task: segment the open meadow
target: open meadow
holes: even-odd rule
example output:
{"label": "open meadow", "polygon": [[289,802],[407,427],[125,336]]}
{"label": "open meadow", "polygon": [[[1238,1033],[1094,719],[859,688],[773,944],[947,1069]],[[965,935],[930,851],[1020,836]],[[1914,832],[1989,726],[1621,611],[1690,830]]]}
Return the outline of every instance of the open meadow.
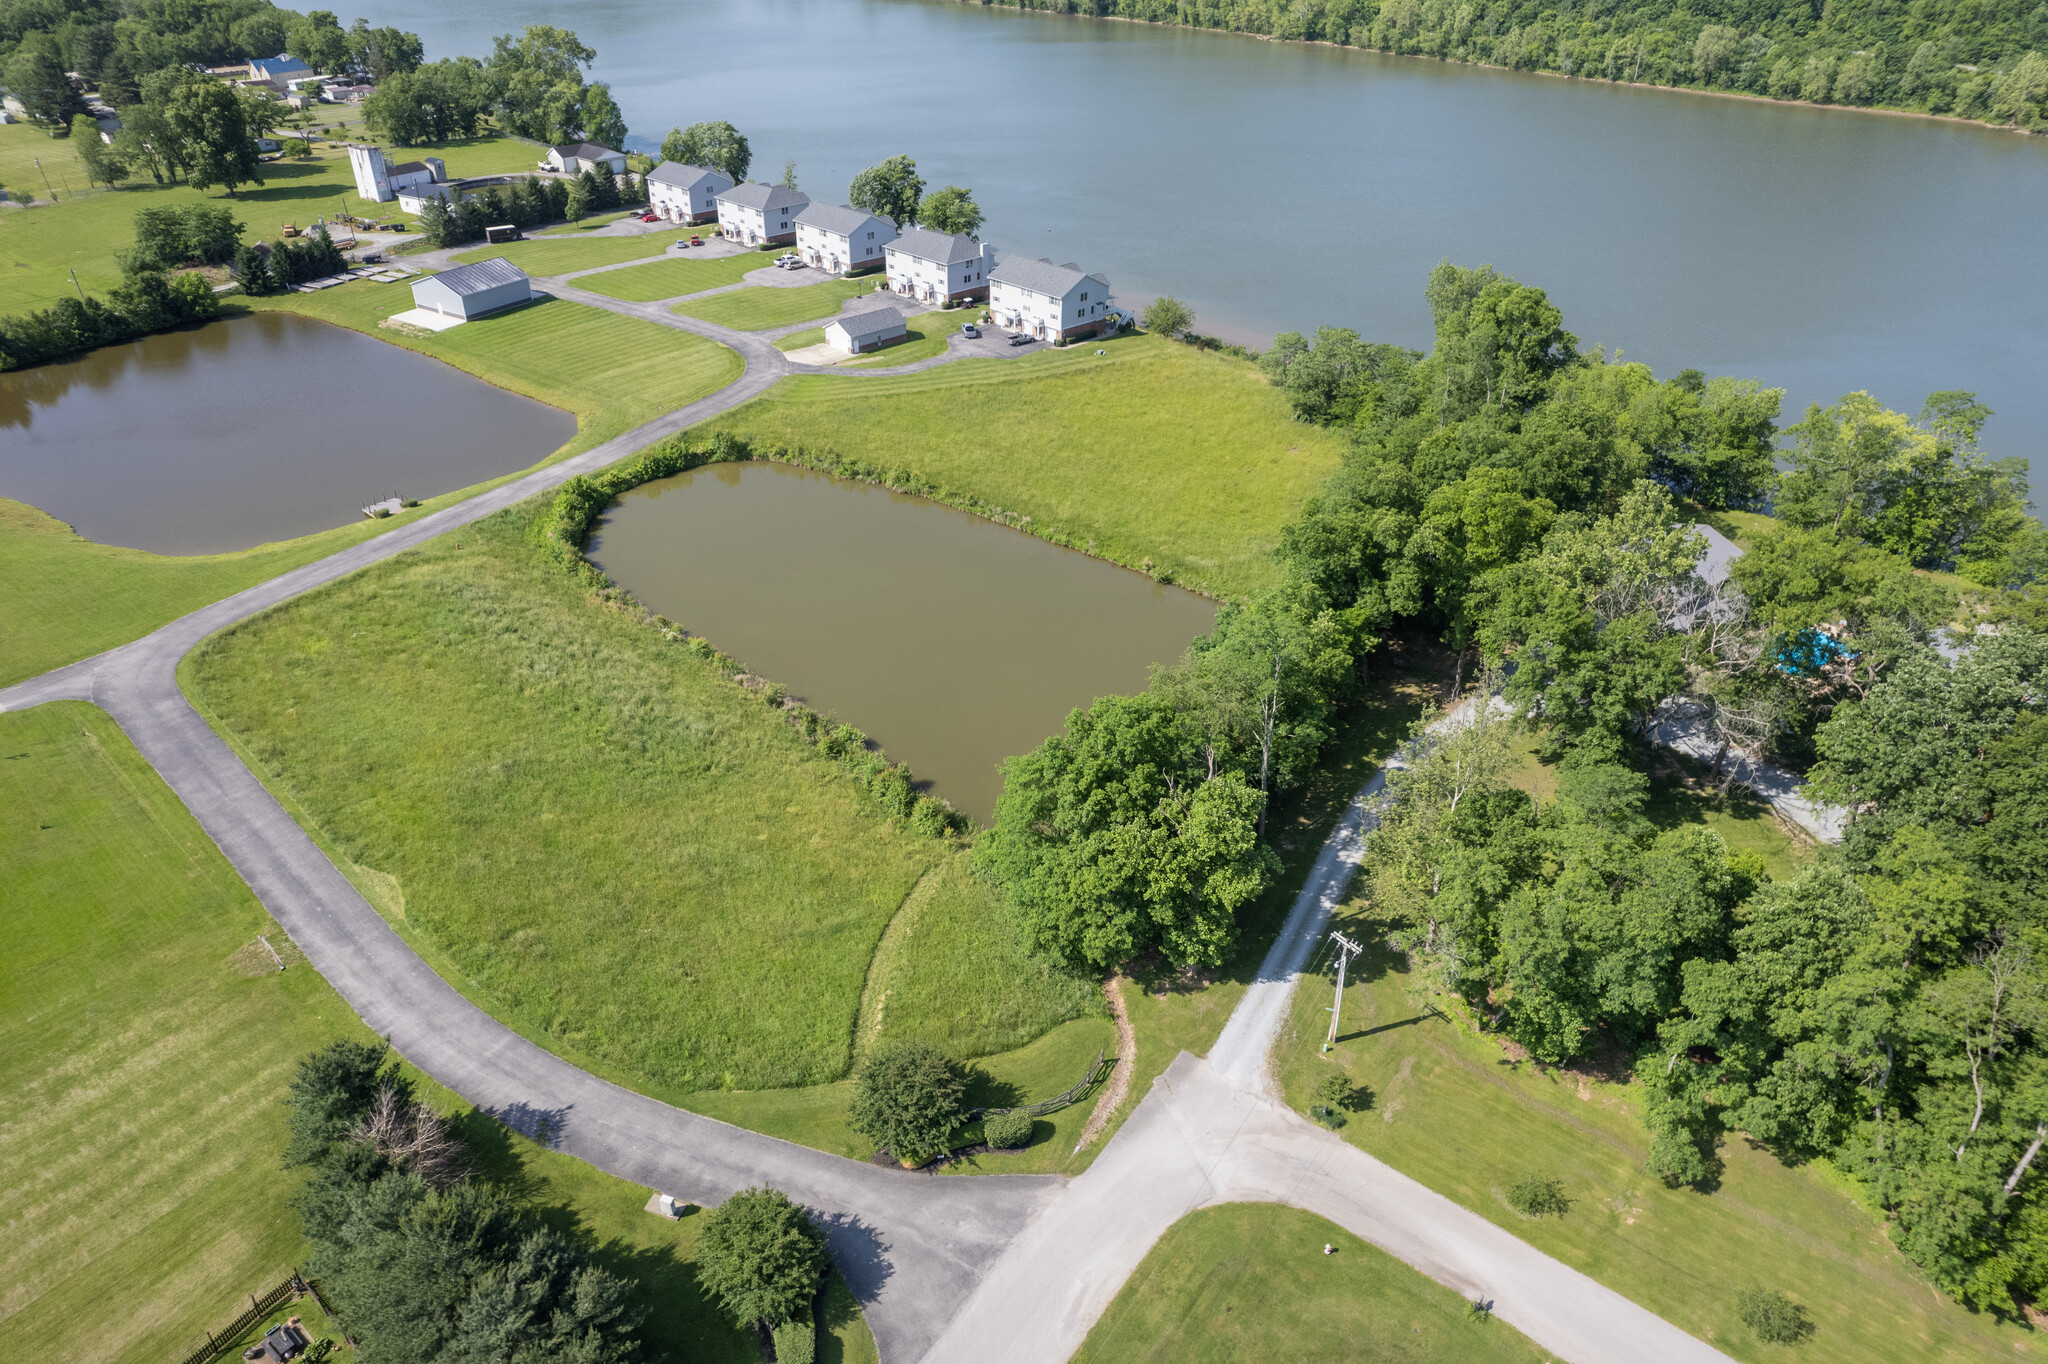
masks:
{"label": "open meadow", "polygon": [[1265,1204],[1228,1204],[1191,1213],[1169,1229],[1142,1261],[1074,1356],[1073,1364],[1225,1364],[1253,1360],[1306,1364],[1319,1360],[1352,1360],[1391,1364],[1547,1364],[1551,1356],[1507,1324],[1478,1314],[1457,1294],[1324,1219],[1295,1208]]}
{"label": "open meadow", "polygon": [[[577,435],[543,464],[577,453],[730,383],[740,370],[739,357],[722,346],[666,327],[562,301],[548,301],[437,334],[402,334],[377,323],[411,305],[407,287],[361,282],[324,291],[249,301],[252,306],[287,310],[346,326],[434,358],[578,416]],[[379,522],[365,520],[294,540],[225,554],[175,557],[90,542],[37,509],[0,498],[0,575],[10,588],[0,595],[0,686],[130,641],[196,608],[480,492],[503,479],[427,498],[422,507]]]}
{"label": "open meadow", "polygon": [[764,267],[768,260],[757,252],[715,257],[668,257],[652,263],[610,270],[574,281],[576,287],[623,301],[652,302],[739,283],[745,274]]}
{"label": "open meadow", "polygon": [[877,281],[872,275],[855,279],[831,279],[820,283],[787,288],[756,286],[685,301],[671,306],[674,313],[744,331],[764,330],[837,315],[846,300],[876,291]]}
{"label": "open meadow", "polygon": [[[179,1356],[298,1264],[308,1251],[290,1202],[303,1176],[282,1169],[284,1087],[301,1055],[340,1037],[369,1041],[367,1031],[271,921],[191,817],[102,711],[70,701],[0,716],[0,1130],[7,1142],[0,1230],[0,1359],[94,1358],[121,1364],[157,1364]],[[690,1263],[700,1221],[664,1222],[641,1211],[648,1192],[530,1142],[429,1084],[425,1090],[478,1152],[483,1176],[516,1191],[521,1202],[591,1243],[602,1263],[631,1279],[647,1307],[650,1354],[730,1364],[757,1359],[756,1346],[705,1299]],[[835,1324],[823,1357],[845,1364],[872,1364],[875,1347],[843,1287],[834,1284]],[[287,965],[282,972],[257,935],[265,934]]]}
{"label": "open meadow", "polygon": [[908,376],[799,375],[701,429],[741,434],[760,448],[799,447],[916,475],[941,489],[1029,518],[1025,528],[1064,537],[1067,542],[1125,565],[1166,571],[1184,585],[1224,597],[1248,595],[1278,580],[1271,552],[1282,526],[1337,467],[1344,444],[1342,435],[1293,421],[1284,396],[1247,362],[1143,334],[1051,351],[1017,360],[966,360]]}

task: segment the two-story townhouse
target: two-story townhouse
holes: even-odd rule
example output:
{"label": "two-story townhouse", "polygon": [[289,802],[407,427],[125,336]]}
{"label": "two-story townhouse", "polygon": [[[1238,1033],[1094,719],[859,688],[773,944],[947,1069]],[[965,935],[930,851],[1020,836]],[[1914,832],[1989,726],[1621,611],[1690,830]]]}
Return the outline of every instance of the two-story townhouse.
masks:
{"label": "two-story townhouse", "polygon": [[1048,260],[1012,256],[997,264],[991,272],[990,314],[995,324],[1043,339],[1074,339],[1107,331],[1112,316],[1119,316],[1111,301],[1109,281],[1099,274],[1086,273],[1073,263],[1057,265]]}
{"label": "two-story townhouse", "polygon": [[796,250],[807,265],[839,274],[854,275],[883,266],[886,248],[899,234],[892,219],[848,206],[813,202],[796,215]]}
{"label": "two-story townhouse", "polygon": [[811,202],[806,194],[783,186],[747,182],[718,193],[716,199],[721,236],[747,245],[786,244],[796,241],[795,215]]}
{"label": "two-story townhouse", "polygon": [[994,248],[965,234],[944,234],[913,226],[885,247],[888,287],[900,295],[931,303],[988,298],[989,272],[995,262]]}
{"label": "two-story townhouse", "polygon": [[650,209],[663,218],[681,224],[695,225],[715,220],[718,212],[717,195],[733,188],[734,182],[722,173],[710,168],[669,161],[664,161],[646,176]]}

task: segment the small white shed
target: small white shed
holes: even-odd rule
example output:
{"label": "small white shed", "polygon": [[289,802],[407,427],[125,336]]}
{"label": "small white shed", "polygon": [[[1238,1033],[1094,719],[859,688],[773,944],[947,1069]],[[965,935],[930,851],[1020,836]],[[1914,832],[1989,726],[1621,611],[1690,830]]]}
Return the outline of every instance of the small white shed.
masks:
{"label": "small white shed", "polygon": [[528,274],[500,256],[450,270],[425,278],[411,287],[417,308],[466,321],[528,301],[534,296]]}
{"label": "small white shed", "polygon": [[907,339],[906,323],[901,313],[890,307],[880,307],[833,319],[824,328],[827,343],[849,354],[857,354],[880,349]]}

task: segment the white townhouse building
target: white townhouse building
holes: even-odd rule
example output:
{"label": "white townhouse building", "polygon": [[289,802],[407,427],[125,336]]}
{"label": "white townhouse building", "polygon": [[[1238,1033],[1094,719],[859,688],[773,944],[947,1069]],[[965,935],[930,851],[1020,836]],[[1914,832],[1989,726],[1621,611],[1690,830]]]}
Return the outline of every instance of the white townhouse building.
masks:
{"label": "white townhouse building", "polygon": [[788,244],[796,240],[795,215],[811,203],[807,195],[784,186],[747,182],[718,193],[716,199],[721,236],[747,245]]}
{"label": "white townhouse building", "polygon": [[718,212],[717,195],[733,188],[733,180],[717,171],[709,168],[670,161],[664,161],[645,177],[650,208],[662,218],[682,224],[695,225],[715,220]]}
{"label": "white townhouse building", "polygon": [[595,144],[584,142],[550,147],[541,168],[559,173],[575,175],[586,169],[594,169],[601,164],[608,164],[615,174],[624,174],[627,168],[627,159],[624,153]]}
{"label": "white townhouse building", "polygon": [[932,303],[987,298],[990,272],[995,263],[994,247],[965,234],[944,234],[912,226],[885,247],[888,287],[897,294]]}
{"label": "white townhouse building", "polygon": [[1049,260],[1010,256],[996,265],[990,274],[989,312],[995,324],[1043,339],[1074,339],[1107,331],[1113,316],[1121,320],[1111,300],[1109,282],[1099,274],[1084,273],[1076,264],[1056,265]]}
{"label": "white townhouse building", "polygon": [[811,202],[796,215],[796,250],[806,264],[849,276],[884,265],[886,246],[899,235],[892,219],[848,206]]}

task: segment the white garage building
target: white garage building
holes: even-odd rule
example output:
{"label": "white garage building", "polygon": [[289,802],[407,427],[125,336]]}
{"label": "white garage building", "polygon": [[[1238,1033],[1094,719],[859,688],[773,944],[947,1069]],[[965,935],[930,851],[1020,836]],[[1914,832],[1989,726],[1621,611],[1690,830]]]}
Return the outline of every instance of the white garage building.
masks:
{"label": "white garage building", "polygon": [[849,354],[871,351],[908,339],[905,319],[899,311],[890,307],[880,307],[837,318],[827,323],[824,329],[827,342],[836,348]]}
{"label": "white garage building", "polygon": [[530,300],[534,296],[528,274],[500,256],[449,270],[416,282],[412,287],[416,309],[463,321],[471,320]]}

